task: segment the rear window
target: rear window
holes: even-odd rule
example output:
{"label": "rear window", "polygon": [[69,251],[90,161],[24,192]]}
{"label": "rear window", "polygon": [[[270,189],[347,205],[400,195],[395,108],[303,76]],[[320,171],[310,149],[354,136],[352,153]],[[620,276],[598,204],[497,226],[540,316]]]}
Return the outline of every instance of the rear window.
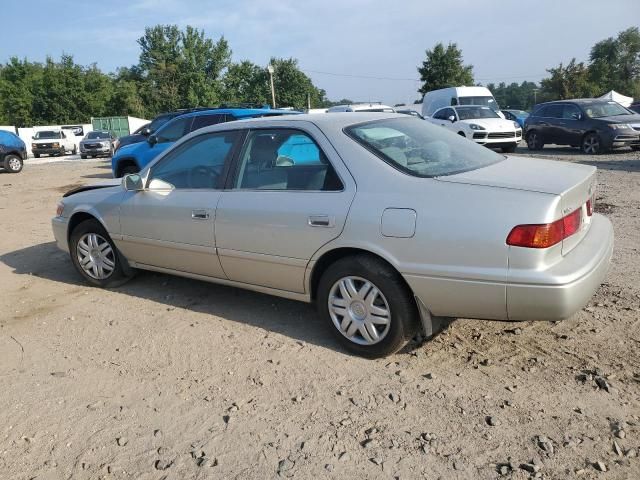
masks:
{"label": "rear window", "polygon": [[408,174],[420,177],[434,177],[451,175],[481,168],[502,161],[504,157],[484,147],[469,141],[449,131],[419,119],[407,117],[381,120],[353,125],[345,129],[345,133],[387,163]]}

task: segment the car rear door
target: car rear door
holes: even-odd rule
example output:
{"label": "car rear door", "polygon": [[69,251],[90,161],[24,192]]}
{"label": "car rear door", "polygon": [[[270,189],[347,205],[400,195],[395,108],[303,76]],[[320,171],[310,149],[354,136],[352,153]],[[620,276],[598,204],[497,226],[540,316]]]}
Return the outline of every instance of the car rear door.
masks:
{"label": "car rear door", "polygon": [[215,227],[218,252],[222,266],[229,279],[239,282],[292,292],[305,293],[304,281],[306,268],[314,253],[341,233],[355,192],[355,183],[332,146],[316,126],[296,121],[296,128],[268,128],[250,130],[237,161],[234,173],[218,204]]}
{"label": "car rear door", "polygon": [[559,133],[559,143],[577,146],[581,145],[582,136],[584,132],[584,122],[582,119],[582,113],[578,106],[571,104],[563,104],[562,119],[560,120],[558,129]]}
{"label": "car rear door", "polygon": [[[161,268],[225,279],[217,254],[214,233],[214,222],[217,206],[232,157],[239,145],[240,132],[227,131],[198,135],[170,152],[150,169],[146,191],[126,192],[120,208],[121,239],[118,245],[125,257],[144,266]],[[157,185],[172,187],[158,189]]]}

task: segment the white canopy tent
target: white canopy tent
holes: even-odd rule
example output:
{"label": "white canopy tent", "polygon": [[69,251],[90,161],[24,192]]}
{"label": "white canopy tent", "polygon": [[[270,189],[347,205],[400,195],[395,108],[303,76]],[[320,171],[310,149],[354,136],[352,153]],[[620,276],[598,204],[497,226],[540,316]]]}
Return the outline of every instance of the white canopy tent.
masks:
{"label": "white canopy tent", "polygon": [[633,97],[628,97],[617,92],[612,90],[598,98],[604,100],[608,100],[617,102],[625,107],[629,107],[633,101]]}

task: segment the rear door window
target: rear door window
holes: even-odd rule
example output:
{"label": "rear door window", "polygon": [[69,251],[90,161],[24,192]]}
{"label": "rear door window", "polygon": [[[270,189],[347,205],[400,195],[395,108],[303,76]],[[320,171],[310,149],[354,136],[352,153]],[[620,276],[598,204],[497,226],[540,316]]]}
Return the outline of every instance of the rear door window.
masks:
{"label": "rear door window", "polygon": [[563,113],[564,105],[550,105],[545,108],[544,115],[541,115],[548,118],[561,118],[563,117]]}
{"label": "rear door window", "polygon": [[193,119],[191,116],[186,118],[178,118],[169,122],[157,132],[156,137],[158,143],[174,142],[189,132],[189,128]]}

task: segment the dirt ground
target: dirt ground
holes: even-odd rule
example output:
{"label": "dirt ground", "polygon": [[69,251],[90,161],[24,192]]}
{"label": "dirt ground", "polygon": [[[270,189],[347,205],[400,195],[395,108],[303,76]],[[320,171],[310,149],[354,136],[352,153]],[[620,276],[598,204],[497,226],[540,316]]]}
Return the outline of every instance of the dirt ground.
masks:
{"label": "dirt ground", "polygon": [[610,274],[589,305],[567,321],[514,323],[458,320],[431,342],[417,343],[389,358],[372,361],[350,356],[340,349],[311,306],[241,290],[153,273],[142,273],[123,287],[108,291],[88,287],[75,272],[67,255],[56,249],[49,224],[59,198],[69,187],[110,177],[108,160],[27,165],[21,175],[0,174],[0,479],[78,479],[111,478],[162,479],[371,478],[486,479],[565,478],[640,479],[640,160],[639,153],[623,152],[588,158],[571,149],[546,149],[538,156],[599,166],[598,210],[614,221],[617,243]]}

